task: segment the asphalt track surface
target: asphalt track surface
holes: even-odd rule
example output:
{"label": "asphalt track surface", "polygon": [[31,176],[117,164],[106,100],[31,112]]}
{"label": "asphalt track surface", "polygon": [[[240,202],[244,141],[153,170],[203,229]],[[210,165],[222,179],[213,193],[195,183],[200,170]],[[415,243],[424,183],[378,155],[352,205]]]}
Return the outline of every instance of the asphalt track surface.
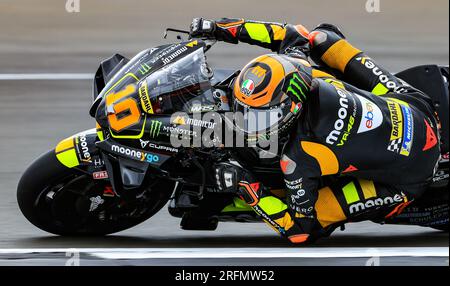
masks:
{"label": "asphalt track surface", "polygon": [[[415,65],[432,63],[448,65],[449,2],[445,0],[421,1],[403,1],[381,0],[381,13],[366,13],[365,0],[325,1],[310,0],[268,1],[257,0],[245,1],[141,1],[81,0],[81,12],[68,14],[61,0],[2,0],[0,4],[0,159],[0,265],[64,265],[64,248],[81,248],[82,265],[97,265],[102,258],[112,265],[218,265],[222,264],[241,265],[365,265],[373,249],[381,250],[381,265],[448,265],[448,234],[425,228],[410,226],[383,226],[370,223],[349,224],[344,232],[339,231],[311,247],[296,248],[279,238],[264,224],[221,223],[215,232],[184,231],[179,229],[179,219],[171,218],[165,209],[146,222],[132,229],[102,238],[72,238],[53,236],[37,229],[25,220],[18,209],[15,193],[18,180],[28,164],[40,154],[53,147],[62,139],[79,131],[92,128],[94,123],[88,115],[91,97],[91,82],[83,78],[96,71],[99,61],[117,52],[130,57],[143,49],[165,43],[161,36],[165,27],[186,28],[192,17],[202,15],[212,18],[226,16],[294,23],[301,23],[310,28],[322,22],[334,23],[341,27],[349,40],[392,71],[398,71]],[[249,60],[265,51],[254,46],[217,44],[209,55],[209,61],[214,67],[239,68]],[[119,259],[112,259],[111,254],[100,256],[90,254],[92,248],[129,251],[133,248],[139,248],[139,253],[149,254],[137,258],[130,252]],[[19,74],[82,74],[81,78],[73,75],[57,80],[12,80]],[[201,258],[206,253],[223,253],[223,248],[246,254],[248,258],[243,258],[241,254],[231,257]],[[402,250],[398,246],[416,250],[423,255],[390,256],[382,251]],[[169,255],[171,248],[182,254],[193,251],[204,253],[198,257],[175,259]],[[57,249],[48,253],[22,254],[16,249]],[[254,254],[271,248],[272,258],[261,258]],[[313,253],[314,258],[298,253]],[[156,255],[158,249],[167,256]],[[295,253],[287,258],[284,252]],[[332,255],[319,258],[325,252]],[[356,251],[359,255],[347,257]]]}

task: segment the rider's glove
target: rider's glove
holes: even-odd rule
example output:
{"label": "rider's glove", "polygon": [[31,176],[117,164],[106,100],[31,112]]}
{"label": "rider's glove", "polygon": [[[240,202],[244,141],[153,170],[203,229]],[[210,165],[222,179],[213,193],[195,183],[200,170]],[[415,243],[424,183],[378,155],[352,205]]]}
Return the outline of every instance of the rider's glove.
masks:
{"label": "rider's glove", "polygon": [[198,37],[215,38],[214,34],[215,28],[216,30],[216,25],[215,21],[205,19],[201,18],[194,18],[190,27],[190,37],[193,38]]}

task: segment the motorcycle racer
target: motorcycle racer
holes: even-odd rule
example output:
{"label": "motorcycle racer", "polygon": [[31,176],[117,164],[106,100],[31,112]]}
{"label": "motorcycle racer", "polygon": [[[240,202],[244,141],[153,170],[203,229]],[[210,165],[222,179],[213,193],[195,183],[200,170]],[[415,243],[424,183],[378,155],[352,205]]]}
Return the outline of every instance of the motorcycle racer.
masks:
{"label": "motorcycle racer", "polygon": [[[281,198],[275,195],[236,162],[218,163],[215,169],[219,189],[232,191],[238,189],[238,194],[245,201],[270,225],[293,243],[300,243],[312,240],[327,233],[334,222],[387,218],[397,215],[413,200],[426,191],[440,157],[439,123],[430,98],[394,76],[361,51],[349,43],[338,28],[329,24],[321,24],[310,32],[300,25],[260,22],[226,18],[215,21],[195,18],[191,26],[191,37],[201,36],[236,44],[242,42],[267,48],[277,53],[261,56],[246,65],[234,82],[232,90],[235,111],[270,110],[282,105],[289,107],[279,111],[284,115],[277,121],[279,130],[287,130],[290,139],[283,149],[280,165],[285,177],[287,197]],[[319,65],[320,69],[310,64],[307,54]],[[333,179],[339,174],[339,180]]]}

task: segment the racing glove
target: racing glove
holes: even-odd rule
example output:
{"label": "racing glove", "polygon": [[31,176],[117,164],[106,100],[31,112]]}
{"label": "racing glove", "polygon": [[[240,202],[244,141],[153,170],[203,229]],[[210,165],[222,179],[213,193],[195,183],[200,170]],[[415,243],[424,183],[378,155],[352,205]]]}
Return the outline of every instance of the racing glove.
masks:
{"label": "racing glove", "polygon": [[205,19],[201,18],[194,18],[191,24],[190,29],[190,37],[193,38],[203,37],[208,38],[215,39],[214,31],[216,30],[216,25],[215,21]]}

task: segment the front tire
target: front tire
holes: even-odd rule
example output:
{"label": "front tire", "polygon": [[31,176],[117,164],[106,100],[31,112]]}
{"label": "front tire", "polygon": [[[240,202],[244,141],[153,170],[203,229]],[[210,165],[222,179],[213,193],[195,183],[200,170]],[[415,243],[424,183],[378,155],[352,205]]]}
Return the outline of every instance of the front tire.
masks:
{"label": "front tire", "polygon": [[145,191],[145,199],[133,202],[120,201],[120,198],[103,198],[106,205],[94,210],[90,209],[90,197],[103,196],[103,188],[110,183],[102,180],[93,180],[91,176],[74,169],[67,168],[58,161],[52,149],[34,161],[24,173],[19,182],[17,190],[17,199],[20,209],[25,217],[35,226],[47,232],[59,235],[74,236],[99,236],[113,233],[128,229],[146,220],[155,214],[167,203],[174,186],[174,182],[159,180]]}

